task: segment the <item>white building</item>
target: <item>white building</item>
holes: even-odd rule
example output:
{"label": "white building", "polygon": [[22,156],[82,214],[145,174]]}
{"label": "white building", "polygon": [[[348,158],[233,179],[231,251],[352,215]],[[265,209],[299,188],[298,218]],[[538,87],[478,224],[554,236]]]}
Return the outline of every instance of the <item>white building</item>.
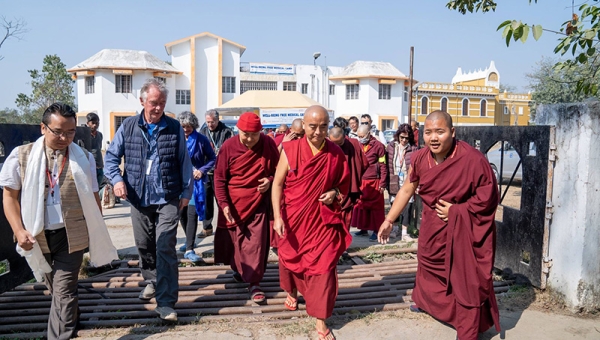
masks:
{"label": "white building", "polygon": [[142,108],[139,101],[140,89],[145,80],[152,77],[158,77],[165,82],[170,92],[165,110],[170,116],[186,110],[196,113],[202,124],[204,117],[203,113],[210,109],[216,108],[248,90],[269,90],[298,91],[334,111],[336,116],[358,116],[367,113],[371,115],[374,122],[381,130],[397,128],[399,122],[406,122],[408,78],[390,63],[358,61],[344,67],[322,67],[318,65],[304,65],[261,63],[241,63],[240,59],[247,47],[207,32],[165,44],[166,52],[171,58],[170,64],[144,51],[105,49],[68,70],[77,81],[78,124],[85,123],[85,114],[96,111],[100,117],[100,131],[105,135],[105,140],[110,141],[121,123],[126,117],[140,113]]}

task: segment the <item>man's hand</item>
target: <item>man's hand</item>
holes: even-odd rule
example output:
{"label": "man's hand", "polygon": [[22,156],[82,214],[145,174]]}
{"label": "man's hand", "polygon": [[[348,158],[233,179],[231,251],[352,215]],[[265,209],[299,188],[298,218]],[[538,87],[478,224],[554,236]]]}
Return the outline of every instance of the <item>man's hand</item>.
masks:
{"label": "man's hand", "polygon": [[113,189],[115,196],[120,197],[118,198],[126,199],[127,197],[127,190],[124,182],[122,180],[114,185]]}
{"label": "man's hand", "polygon": [[440,199],[438,203],[436,203],[436,211],[439,218],[446,222],[448,221],[449,208],[453,205],[441,199]]}
{"label": "man's hand", "polygon": [[382,224],[379,229],[378,236],[378,240],[381,244],[385,245],[389,240],[390,233],[393,227],[393,224],[386,218],[384,222]]}
{"label": "man's hand", "polygon": [[382,195],[386,189],[387,188],[382,188],[384,187],[380,188],[379,187],[379,191]]}
{"label": "man's hand", "polygon": [[290,133],[284,136],[281,143],[291,141],[296,139],[296,135],[297,136],[295,132],[290,132]]}
{"label": "man's hand", "polygon": [[229,223],[234,224],[235,222],[235,221],[230,211],[230,210],[229,206],[225,206],[223,209],[223,213],[226,219]]}
{"label": "man's hand", "polygon": [[269,190],[271,183],[268,178],[262,178],[258,181],[261,183],[257,188],[257,189],[261,194],[266,192]]}
{"label": "man's hand", "polygon": [[199,170],[194,169],[193,172],[193,176],[195,180],[199,180],[203,177],[203,173]]}
{"label": "man's hand", "polygon": [[36,240],[34,236],[28,231],[24,229],[22,229],[22,231],[16,234],[17,241],[20,247],[25,250],[28,251],[32,249],[34,244],[36,243]]}
{"label": "man's hand", "polygon": [[190,199],[182,198],[181,198],[179,202],[179,211],[180,211],[185,207],[189,205],[189,203]]}
{"label": "man's hand", "polygon": [[281,237],[283,237],[285,232],[285,226],[282,218],[277,218],[279,219],[274,219],[273,230]]}
{"label": "man's hand", "polygon": [[333,189],[330,190],[324,193],[319,197],[318,201],[328,205],[332,204],[334,200],[337,193],[337,191]]}

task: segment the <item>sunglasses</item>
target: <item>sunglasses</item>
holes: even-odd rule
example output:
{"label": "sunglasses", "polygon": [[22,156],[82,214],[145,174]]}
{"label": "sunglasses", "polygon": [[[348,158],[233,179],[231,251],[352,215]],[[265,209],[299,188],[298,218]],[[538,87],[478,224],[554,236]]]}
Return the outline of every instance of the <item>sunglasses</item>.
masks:
{"label": "sunglasses", "polygon": [[399,136],[400,141],[401,140],[406,139],[404,140],[409,140],[409,137],[401,136]]}
{"label": "sunglasses", "polygon": [[361,122],[361,125],[368,125],[371,123],[365,122]]}

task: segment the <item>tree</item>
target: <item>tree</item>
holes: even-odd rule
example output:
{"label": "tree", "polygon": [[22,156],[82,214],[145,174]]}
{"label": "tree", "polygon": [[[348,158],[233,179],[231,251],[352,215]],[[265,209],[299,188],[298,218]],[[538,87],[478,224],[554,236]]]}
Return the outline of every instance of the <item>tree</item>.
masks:
{"label": "tree", "polygon": [[[519,20],[506,20],[499,25],[497,30],[503,30],[503,36],[506,40],[507,47],[513,41],[521,40],[524,44],[531,33],[534,39],[538,40],[544,31],[554,33],[562,36],[553,53],[565,56],[570,50],[571,56],[563,61],[556,62],[554,66],[557,70],[563,69],[570,70],[575,74],[583,67],[587,68],[589,72],[585,72],[589,77],[578,76],[575,80],[575,92],[596,95],[599,89],[599,85],[595,78],[600,69],[598,61],[600,54],[596,53],[600,40],[600,6],[590,5],[587,1],[577,8],[572,1],[572,15],[562,25],[558,30],[546,29],[540,25],[525,23]],[[457,0],[447,2],[446,7],[466,15],[466,13],[495,11],[497,4],[492,0]],[[537,3],[537,0],[529,0],[529,3]]]}
{"label": "tree", "polygon": [[509,84],[506,84],[500,83],[499,88],[499,92],[501,93],[505,92],[509,92],[509,93],[513,92],[513,93],[517,91],[517,87]]}
{"label": "tree", "polygon": [[73,85],[75,82],[67,71],[66,66],[57,55],[48,55],[44,58],[42,70],[28,70],[31,80],[32,93],[28,96],[22,93],[19,93],[15,102],[20,110],[22,115],[28,117],[37,117],[37,121],[39,122],[44,111],[50,105],[55,102],[61,102],[69,105],[75,108],[74,103],[75,99]]}
{"label": "tree", "polygon": [[30,115],[20,114],[19,111],[13,108],[5,108],[0,110],[0,124],[39,124],[41,121],[41,117],[37,117]]}
{"label": "tree", "polygon": [[[0,40],[0,49],[4,43],[9,39],[13,38],[21,41],[23,34],[29,32],[26,28],[26,22],[20,19],[17,19],[9,21],[3,16],[1,18],[0,26],[5,32],[4,36]],[[0,55],[0,59],[1,61],[4,57]]]}

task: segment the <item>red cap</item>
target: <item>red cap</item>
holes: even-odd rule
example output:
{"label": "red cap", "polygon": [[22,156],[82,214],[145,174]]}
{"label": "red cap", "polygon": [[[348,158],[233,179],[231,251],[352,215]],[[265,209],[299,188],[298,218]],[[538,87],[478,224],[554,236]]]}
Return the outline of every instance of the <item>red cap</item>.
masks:
{"label": "red cap", "polygon": [[260,117],[253,112],[245,112],[239,117],[237,124],[238,129],[243,131],[252,133],[255,132],[260,132],[262,129],[262,125],[260,121]]}

